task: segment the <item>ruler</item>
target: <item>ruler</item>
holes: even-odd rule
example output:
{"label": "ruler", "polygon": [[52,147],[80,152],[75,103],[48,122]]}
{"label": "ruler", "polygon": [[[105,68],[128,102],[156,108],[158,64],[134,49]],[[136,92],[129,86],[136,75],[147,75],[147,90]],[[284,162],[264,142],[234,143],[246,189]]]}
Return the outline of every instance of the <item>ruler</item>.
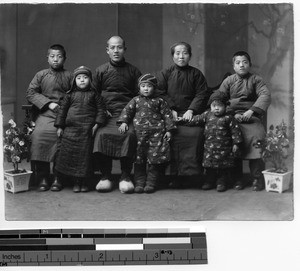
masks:
{"label": "ruler", "polygon": [[68,266],[81,265],[85,266],[92,265],[168,265],[191,264],[208,264],[207,251],[206,233],[195,230],[174,228],[168,229],[164,228],[156,229],[151,229],[34,229],[12,230],[0,230],[0,266]]}

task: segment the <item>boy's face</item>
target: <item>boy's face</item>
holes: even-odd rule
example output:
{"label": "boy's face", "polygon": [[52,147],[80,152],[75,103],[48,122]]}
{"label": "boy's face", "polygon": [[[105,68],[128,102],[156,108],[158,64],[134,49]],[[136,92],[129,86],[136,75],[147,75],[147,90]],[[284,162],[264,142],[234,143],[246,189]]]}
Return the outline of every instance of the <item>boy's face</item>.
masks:
{"label": "boy's face", "polygon": [[90,79],[88,75],[84,74],[78,74],[75,79],[77,87],[81,89],[84,89],[88,87],[90,83]]}
{"label": "boy's face", "polygon": [[213,101],[211,104],[210,109],[211,107],[211,112],[216,116],[222,116],[225,112],[226,109],[224,104],[218,101]]}
{"label": "boy's face", "polygon": [[54,69],[55,70],[62,68],[64,64],[65,60],[65,59],[61,51],[60,50],[56,50],[50,49],[47,57],[50,67]]}
{"label": "boy's face", "polygon": [[177,45],[174,49],[173,60],[175,64],[181,67],[187,66],[190,60],[190,56],[189,53],[184,45]]}
{"label": "boy's face", "polygon": [[149,97],[153,95],[154,91],[154,86],[150,83],[141,83],[140,86],[140,94],[145,97]]}
{"label": "boy's face", "polygon": [[234,70],[238,75],[243,76],[249,73],[250,68],[250,64],[249,61],[246,56],[236,56],[234,59],[234,61],[233,66]]}
{"label": "boy's face", "polygon": [[124,59],[124,55],[126,50],[124,46],[123,41],[121,38],[116,37],[112,37],[108,42],[107,51],[107,53],[112,61],[115,62],[119,62],[123,60]]}

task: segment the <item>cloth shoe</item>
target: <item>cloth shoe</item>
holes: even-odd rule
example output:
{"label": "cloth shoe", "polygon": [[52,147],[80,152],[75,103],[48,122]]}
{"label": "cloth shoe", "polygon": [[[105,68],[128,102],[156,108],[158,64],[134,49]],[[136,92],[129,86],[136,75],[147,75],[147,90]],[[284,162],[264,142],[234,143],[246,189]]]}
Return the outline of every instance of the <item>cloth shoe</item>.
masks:
{"label": "cloth shoe", "polygon": [[80,180],[76,179],[73,187],[73,192],[75,193],[79,193],[81,190],[81,184]]}
{"label": "cloth shoe", "polygon": [[252,185],[252,190],[255,191],[260,191],[264,189],[264,183],[259,179],[254,179]]}
{"label": "cloth shoe", "polygon": [[134,191],[134,186],[129,177],[128,177],[124,179],[122,179],[120,180],[119,185],[119,189],[121,193],[128,193],[126,194],[133,193]]}
{"label": "cloth shoe", "polygon": [[50,189],[52,190],[50,191],[57,192],[62,190],[62,185],[58,177],[55,177],[54,182],[52,184]]}
{"label": "cloth shoe", "polygon": [[87,184],[83,181],[81,185],[81,190],[79,191],[84,192],[88,192],[89,190],[89,188]]}
{"label": "cloth shoe", "polygon": [[218,193],[219,192],[223,192],[227,190],[225,185],[221,183],[219,184],[218,184],[216,189]]}
{"label": "cloth shoe", "polygon": [[95,189],[99,192],[108,192],[112,190],[113,186],[112,180],[111,182],[108,178],[101,178],[97,185]]}
{"label": "cloth shoe", "polygon": [[150,194],[148,193],[153,193],[157,190],[156,189],[155,187],[150,185],[146,185],[144,189],[144,192]]}
{"label": "cloth shoe", "polygon": [[48,183],[47,178],[43,177],[40,182],[38,186],[38,189],[36,189],[40,192],[48,191],[50,188]]}
{"label": "cloth shoe", "polygon": [[244,187],[242,182],[241,181],[237,181],[234,185],[234,189],[237,190],[242,190]]}
{"label": "cloth shoe", "polygon": [[209,183],[210,182],[205,182],[201,188],[203,189],[201,190],[210,190],[214,188],[213,184]]}
{"label": "cloth shoe", "polygon": [[144,191],[144,187],[140,186],[137,186],[134,188],[134,192],[137,193],[143,193]]}

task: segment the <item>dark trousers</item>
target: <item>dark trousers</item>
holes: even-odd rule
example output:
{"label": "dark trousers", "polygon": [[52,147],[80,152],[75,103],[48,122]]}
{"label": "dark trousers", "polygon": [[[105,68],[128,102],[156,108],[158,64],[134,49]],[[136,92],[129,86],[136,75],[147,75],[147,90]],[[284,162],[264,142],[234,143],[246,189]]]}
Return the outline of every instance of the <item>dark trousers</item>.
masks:
{"label": "dark trousers", "polygon": [[36,180],[40,180],[42,178],[48,178],[50,174],[50,164],[49,162],[39,161],[32,161],[32,169],[34,173]]}
{"label": "dark trousers", "polygon": [[[265,165],[262,159],[249,159],[249,167],[252,180],[256,179],[260,182],[264,182],[262,171],[265,169]],[[239,160],[236,162],[235,175],[235,179],[241,181],[243,176],[243,160]]]}
{"label": "dark trousers", "polygon": [[[146,163],[138,164],[136,163],[134,167],[134,172],[135,186],[145,187],[146,184],[146,186],[150,186],[155,188],[158,186],[160,178],[162,176],[166,166],[165,164],[149,164],[147,165]],[[148,171],[147,169],[148,166]]]}
{"label": "dark trousers", "polygon": [[[113,158],[102,154],[101,153],[97,153],[94,157],[94,167],[95,169],[99,169],[104,177],[109,178],[111,174],[112,170],[112,166]],[[131,173],[133,166],[133,162],[131,158],[127,157],[122,157],[120,158],[121,170],[121,179],[123,179],[129,177]]]}
{"label": "dark trousers", "polygon": [[231,181],[231,172],[232,168],[206,168],[206,183],[209,183],[213,185],[214,186],[220,184],[224,184],[222,185],[228,186],[230,181]]}

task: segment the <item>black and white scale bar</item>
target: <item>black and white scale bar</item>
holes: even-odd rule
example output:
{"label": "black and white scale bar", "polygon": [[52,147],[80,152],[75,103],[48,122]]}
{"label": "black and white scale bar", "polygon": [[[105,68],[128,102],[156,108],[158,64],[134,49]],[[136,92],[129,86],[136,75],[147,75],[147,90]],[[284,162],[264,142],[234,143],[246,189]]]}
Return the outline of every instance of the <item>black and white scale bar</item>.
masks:
{"label": "black and white scale bar", "polygon": [[198,230],[182,229],[164,229],[66,229],[32,230],[8,230],[0,231],[0,266],[17,265],[117,265],[139,265],[172,264],[207,264],[207,250],[206,233]]}
{"label": "black and white scale bar", "polygon": [[46,251],[48,252],[40,251],[28,251],[0,252],[0,266],[12,266],[35,265],[94,265],[136,265],[140,264],[143,265],[166,264],[207,264],[207,249],[185,249],[163,250],[159,250],[140,250],[108,251]]}

